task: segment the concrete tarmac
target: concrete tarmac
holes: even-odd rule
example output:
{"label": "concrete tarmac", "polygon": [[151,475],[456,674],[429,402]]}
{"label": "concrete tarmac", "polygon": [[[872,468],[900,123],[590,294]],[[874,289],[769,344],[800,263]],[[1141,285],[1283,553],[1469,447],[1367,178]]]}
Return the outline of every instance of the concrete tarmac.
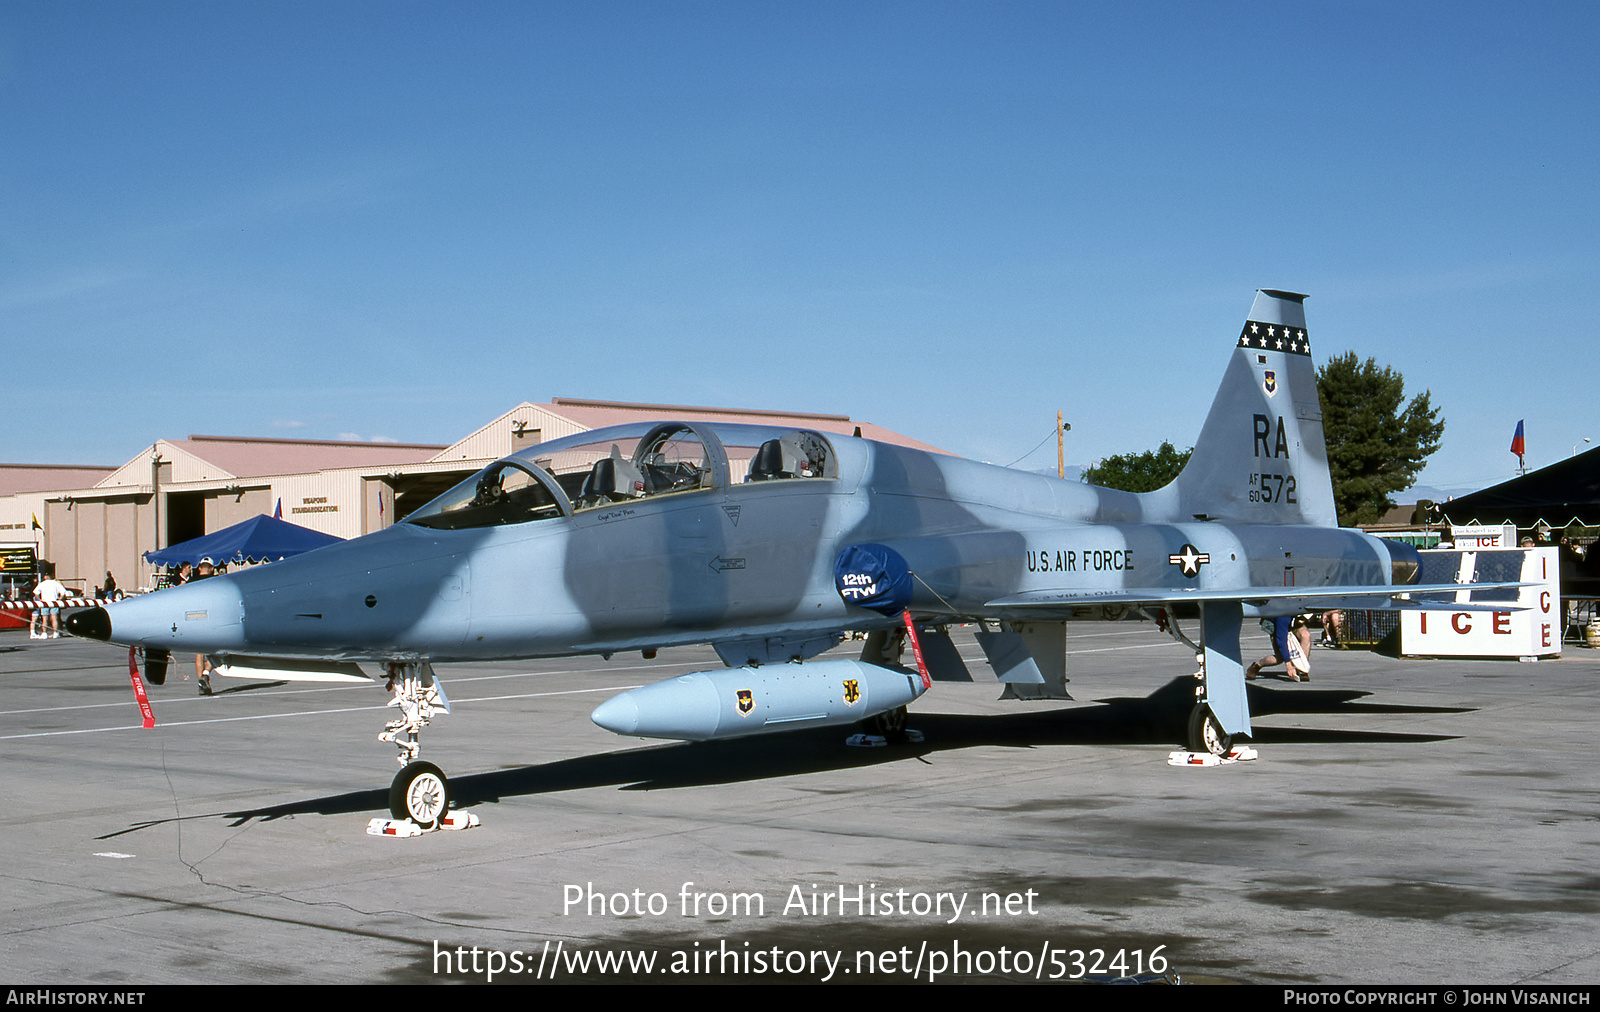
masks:
{"label": "concrete tarmac", "polygon": [[[1318,649],[1311,684],[1251,683],[1259,761],[1209,769],[1168,766],[1192,697],[1193,654],[1141,622],[1069,625],[1071,703],[1003,703],[982,659],[968,659],[976,682],[939,684],[912,709],[922,745],[848,749],[839,729],[712,744],[654,744],[616,737],[589,723],[588,712],[615,691],[718,664],[710,650],[440,668],[455,709],[425,732],[423,755],[450,774],[457,808],[480,816],[482,827],[403,840],[366,835],[367,820],[385,815],[395,749],[375,740],[390,712],[381,688],[225,681],[201,699],[185,657],[152,695],[157,727],[141,729],[122,649],[86,641],[0,633],[0,737],[4,902],[0,954],[12,982],[108,986],[237,982],[529,982],[1004,982],[1166,973],[1187,982],[1573,984],[1600,982],[1600,784],[1595,758],[1600,652],[1574,646],[1557,662],[1407,661]],[[1245,654],[1265,653],[1267,638],[1247,622]]]}

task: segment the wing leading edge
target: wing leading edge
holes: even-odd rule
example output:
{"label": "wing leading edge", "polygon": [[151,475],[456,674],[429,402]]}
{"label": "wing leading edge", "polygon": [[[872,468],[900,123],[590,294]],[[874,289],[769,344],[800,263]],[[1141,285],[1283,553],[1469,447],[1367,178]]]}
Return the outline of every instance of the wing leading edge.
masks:
{"label": "wing leading edge", "polygon": [[1114,590],[1070,589],[1036,590],[1010,595],[990,601],[986,607],[1004,611],[1013,609],[1037,615],[1052,610],[1099,604],[1158,605],[1220,601],[1239,601],[1262,611],[1277,611],[1279,601],[1285,614],[1306,609],[1293,607],[1296,602],[1338,603],[1344,607],[1361,607],[1436,610],[1444,606],[1461,610],[1517,610],[1515,602],[1476,603],[1409,600],[1397,603],[1396,598],[1525,587],[1520,581],[1464,584],[1418,584],[1384,587],[1361,585],[1296,588],[1282,587],[1185,589],[1181,588],[1125,588]]}

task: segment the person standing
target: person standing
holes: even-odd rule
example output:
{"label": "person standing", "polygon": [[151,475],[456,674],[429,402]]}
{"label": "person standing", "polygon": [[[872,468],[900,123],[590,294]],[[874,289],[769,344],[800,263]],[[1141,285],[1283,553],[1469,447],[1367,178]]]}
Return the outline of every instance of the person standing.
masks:
{"label": "person standing", "polygon": [[13,588],[17,591],[17,599],[23,601],[30,602],[28,609],[30,639],[37,639],[42,637],[39,631],[42,619],[41,609],[33,604],[37,599],[38,578],[30,575]]}
{"label": "person standing", "polygon": [[[199,694],[205,696],[213,695],[213,691],[210,681],[210,673],[213,668],[209,657],[202,654],[195,654],[195,667]],[[216,570],[212,558],[206,557],[201,560],[192,577],[188,582],[195,582],[215,575]]]}
{"label": "person standing", "polygon": [[50,566],[46,571],[45,579],[40,583],[36,591],[36,596],[42,605],[39,611],[43,618],[39,638],[60,638],[60,602],[70,596],[66,587],[55,578],[54,567]]}

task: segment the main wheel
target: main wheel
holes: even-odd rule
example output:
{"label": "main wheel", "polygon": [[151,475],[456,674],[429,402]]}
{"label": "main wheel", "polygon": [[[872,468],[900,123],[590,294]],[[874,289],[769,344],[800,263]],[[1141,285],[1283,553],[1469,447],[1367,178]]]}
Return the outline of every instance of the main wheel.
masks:
{"label": "main wheel", "polygon": [[448,813],[450,802],[449,784],[443,773],[431,763],[415,761],[406,765],[395,778],[391,786],[389,799],[391,814],[396,820],[409,819],[424,829],[433,829]]}
{"label": "main wheel", "polygon": [[1232,737],[1225,732],[1206,703],[1198,703],[1191,714],[1188,727],[1188,746],[1191,751],[1221,756],[1226,755],[1232,748]]}

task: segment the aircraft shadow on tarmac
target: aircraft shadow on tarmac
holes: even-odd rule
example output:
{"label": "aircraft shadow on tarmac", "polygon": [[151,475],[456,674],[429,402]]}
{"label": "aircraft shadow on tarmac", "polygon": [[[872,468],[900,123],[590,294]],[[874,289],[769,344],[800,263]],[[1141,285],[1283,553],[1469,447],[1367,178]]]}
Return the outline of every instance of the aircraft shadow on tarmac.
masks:
{"label": "aircraft shadow on tarmac", "polygon": [[[745,782],[811,773],[858,769],[911,759],[928,762],[945,752],[979,746],[1014,747],[1148,745],[1177,747],[1194,698],[1194,680],[1180,676],[1147,697],[1113,697],[1087,705],[994,715],[913,714],[910,725],[925,734],[924,742],[877,748],[848,748],[842,742],[852,729],[837,727],[707,743],[668,743],[451,778],[452,806],[460,809],[510,798],[608,786],[624,790],[658,790]],[[1343,715],[1470,712],[1471,708],[1414,706],[1355,702],[1370,693],[1361,690],[1276,687],[1248,685],[1251,711],[1261,718],[1274,714],[1316,714]],[[185,819],[223,817],[242,823],[297,815],[384,814],[388,807],[388,789],[371,789],[257,809],[181,817]],[[1266,727],[1255,725],[1255,744],[1362,743],[1421,743],[1448,740],[1459,736],[1372,731]],[[178,820],[145,821],[101,839]]]}

